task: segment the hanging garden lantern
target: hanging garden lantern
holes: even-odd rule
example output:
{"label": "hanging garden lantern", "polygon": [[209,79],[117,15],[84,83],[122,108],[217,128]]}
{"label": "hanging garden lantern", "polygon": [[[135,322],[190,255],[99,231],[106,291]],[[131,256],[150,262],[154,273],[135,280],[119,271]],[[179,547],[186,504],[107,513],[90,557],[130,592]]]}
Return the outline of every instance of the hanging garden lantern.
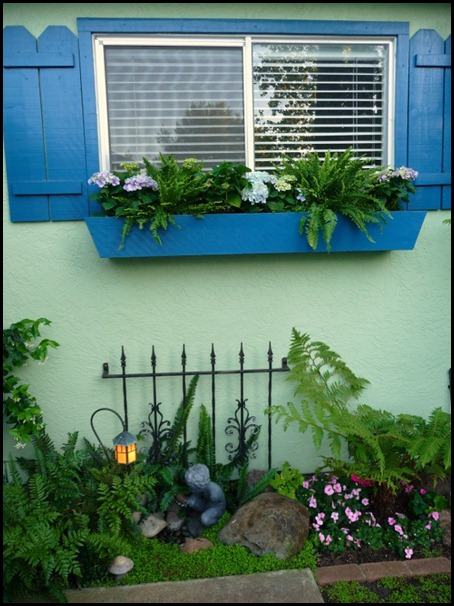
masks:
{"label": "hanging garden lantern", "polygon": [[137,445],[135,437],[127,431],[124,431],[115,437],[113,441],[115,449],[115,460],[120,464],[129,464],[135,462],[137,458]]}

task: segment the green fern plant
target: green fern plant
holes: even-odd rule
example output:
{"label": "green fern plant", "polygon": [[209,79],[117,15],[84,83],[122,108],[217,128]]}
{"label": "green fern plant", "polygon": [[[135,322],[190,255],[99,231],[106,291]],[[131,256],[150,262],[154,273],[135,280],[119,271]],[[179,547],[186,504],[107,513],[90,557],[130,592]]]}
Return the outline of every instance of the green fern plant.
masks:
{"label": "green fern plant", "polygon": [[[69,585],[71,578],[81,578],[82,572],[78,555],[80,546],[84,543],[89,533],[89,518],[75,504],[82,496],[77,480],[82,462],[74,456],[76,435],[70,436],[67,444],[63,446],[62,453],[57,452],[49,437],[43,434],[32,438],[35,454],[35,460],[29,463],[22,459],[15,463],[11,457],[8,464],[11,481],[4,485],[3,514],[3,531],[4,549],[3,553],[4,595],[11,597],[20,592],[45,592],[64,602],[62,589]],[[26,473],[27,478],[24,484],[19,469]]]}
{"label": "green fern plant", "polygon": [[207,185],[207,175],[203,170],[203,163],[198,161],[194,158],[185,159],[180,165],[173,155],[165,155],[160,152],[160,165],[154,164],[145,158],[143,160],[147,175],[151,177],[157,182],[159,195],[158,203],[152,211],[148,210],[147,220],[150,225],[150,229],[156,241],[161,245],[160,231],[167,229],[169,224],[178,227],[173,215],[188,214],[201,218],[204,214],[218,210],[221,205],[221,201],[208,201],[205,197]]}
{"label": "green fern plant", "polygon": [[395,416],[390,411],[375,409],[362,403],[351,409],[351,401],[357,400],[368,381],[355,375],[333,350],[322,342],[312,341],[309,336],[293,329],[288,361],[291,368],[289,379],[296,382],[295,394],[299,397],[299,403],[289,402],[286,406],[280,405],[272,407],[271,412],[278,421],[282,421],[286,430],[291,423],[296,423],[301,433],[311,430],[314,446],[319,450],[325,438],[329,444],[332,457],[324,457],[324,466],[338,473],[352,474],[372,482],[377,487],[376,496],[383,504],[376,508],[385,511],[403,482],[414,482],[423,471],[442,478],[451,472],[451,436],[450,415],[439,408],[435,409],[427,420],[419,416],[402,414]]}
{"label": "green fern plant", "polygon": [[138,463],[123,473],[118,473],[106,481],[100,483],[98,491],[98,530],[102,533],[106,533],[116,537],[129,537],[138,531],[137,525],[133,522],[131,515],[133,511],[148,512],[140,503],[141,497],[144,495],[151,499],[157,479],[145,472],[143,464]]}
{"label": "green fern plant", "polygon": [[[184,450],[188,448],[189,444],[183,444],[182,441],[189,416],[193,407],[197,385],[199,380],[199,375],[195,375],[190,382],[185,395],[177,408],[173,422],[166,431],[162,432],[158,439],[154,439],[152,444],[148,452],[147,462],[162,467],[169,467],[176,463],[183,464]],[[137,435],[142,438],[148,434],[153,435],[150,429],[145,428]]]}
{"label": "green fern plant", "polygon": [[309,153],[303,158],[283,157],[282,167],[277,168],[276,177],[285,176],[292,179],[292,189],[295,199],[300,202],[296,205],[292,202],[290,210],[284,205],[280,210],[302,211],[306,213],[301,219],[299,227],[300,236],[304,233],[311,248],[316,251],[321,234],[328,250],[331,250],[331,239],[338,221],[338,214],[345,215],[372,243],[373,240],[368,231],[368,224],[384,224],[391,215],[384,200],[376,194],[376,167],[370,167],[370,160],[364,156],[356,158],[350,147],[342,153],[326,151],[322,161],[317,153]]}
{"label": "green fern plant", "polygon": [[68,434],[68,441],[58,450],[47,433],[42,432],[37,436],[32,436],[33,459],[17,457],[14,461],[11,456],[8,463],[9,483],[4,480],[3,517],[3,590],[8,602],[17,595],[44,594],[64,602],[63,589],[76,586],[81,579],[99,578],[106,573],[108,562],[119,553],[129,555],[134,543],[134,534],[131,530],[131,514],[140,508],[136,497],[153,489],[154,479],[142,473],[139,466],[129,469],[112,469],[114,462],[101,469],[87,448],[77,449],[78,432]]}

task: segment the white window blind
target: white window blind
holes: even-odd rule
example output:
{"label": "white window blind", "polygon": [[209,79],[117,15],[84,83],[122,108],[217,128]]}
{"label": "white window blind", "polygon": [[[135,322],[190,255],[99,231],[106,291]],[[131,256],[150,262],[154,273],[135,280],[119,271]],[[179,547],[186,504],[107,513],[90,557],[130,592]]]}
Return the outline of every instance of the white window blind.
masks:
{"label": "white window blind", "polygon": [[225,161],[246,163],[252,169],[269,170],[281,160],[283,154],[299,157],[312,150],[322,155],[328,150],[341,152],[351,146],[356,154],[366,154],[377,165],[392,163],[390,142],[393,138],[393,39],[295,39],[268,39],[250,36],[227,39],[195,37],[156,39],[130,36],[100,37],[95,39],[98,113],[100,124],[100,156],[102,169],[118,168],[121,162],[141,162],[143,155],[154,162],[159,160],[159,153],[173,154],[178,161],[192,156],[202,161],[207,168]]}
{"label": "white window blind", "polygon": [[179,161],[191,156],[204,161],[206,166],[214,165],[224,160],[245,161],[242,48],[190,47],[107,47],[105,53],[106,87],[111,167],[118,167],[122,161],[141,161],[143,155],[153,162],[159,160],[159,153],[172,154]]}
{"label": "white window blind", "polygon": [[365,154],[380,164],[384,155],[386,115],[386,48],[380,45],[322,44],[255,44],[253,50],[255,161],[256,168],[263,170],[278,162],[283,153],[297,157],[310,150],[323,154],[328,150],[343,151],[351,145],[357,154]]}

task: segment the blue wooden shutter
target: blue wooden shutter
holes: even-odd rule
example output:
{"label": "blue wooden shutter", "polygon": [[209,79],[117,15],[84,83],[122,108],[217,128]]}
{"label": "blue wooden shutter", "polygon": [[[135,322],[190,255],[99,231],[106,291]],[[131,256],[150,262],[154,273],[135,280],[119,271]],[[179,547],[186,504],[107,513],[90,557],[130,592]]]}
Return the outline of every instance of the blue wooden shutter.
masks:
{"label": "blue wooden shutter", "polygon": [[450,68],[451,64],[450,49],[450,37],[445,43],[435,30],[419,30],[410,41],[409,108],[408,120],[409,124],[408,155],[408,165],[420,173],[416,181],[417,193],[411,199],[409,210],[431,210],[451,208],[450,196],[451,192],[450,153],[451,133],[450,110]]}
{"label": "blue wooden shutter", "polygon": [[76,220],[88,215],[88,208],[85,157],[85,144],[79,62],[78,39],[65,27],[50,26],[37,40],[22,26],[11,26],[4,28],[4,137],[11,221]]}

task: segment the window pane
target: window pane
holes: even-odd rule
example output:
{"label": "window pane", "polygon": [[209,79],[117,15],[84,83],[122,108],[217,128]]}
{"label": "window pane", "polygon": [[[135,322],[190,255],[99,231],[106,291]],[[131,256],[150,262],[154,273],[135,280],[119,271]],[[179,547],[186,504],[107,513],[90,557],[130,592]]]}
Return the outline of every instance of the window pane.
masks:
{"label": "window pane", "polygon": [[385,150],[385,127],[387,120],[386,90],[387,46],[367,44],[253,44],[253,53],[255,162],[258,169],[270,169],[273,163],[278,163],[283,153],[297,157],[308,151],[315,151],[324,154],[328,149],[332,151],[343,151],[350,146],[358,153],[375,159],[377,164],[382,164]]}
{"label": "window pane", "polygon": [[245,155],[242,48],[200,47],[149,47],[105,46],[105,60],[111,168],[118,168],[121,162],[140,161],[144,155],[152,162],[158,160],[159,153],[173,154],[178,161],[192,156],[203,161],[208,168],[225,160],[245,162]]}

